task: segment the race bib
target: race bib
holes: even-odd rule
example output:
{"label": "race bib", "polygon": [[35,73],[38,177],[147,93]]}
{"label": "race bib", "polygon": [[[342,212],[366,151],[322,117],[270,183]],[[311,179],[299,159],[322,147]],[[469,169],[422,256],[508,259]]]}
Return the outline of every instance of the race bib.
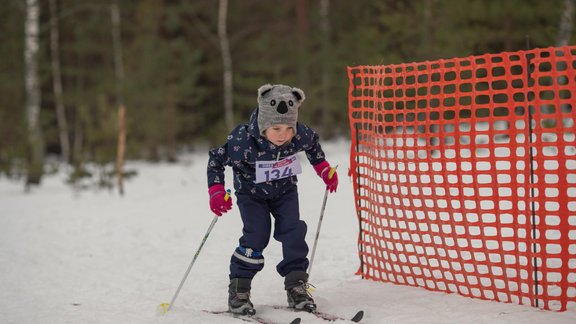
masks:
{"label": "race bib", "polygon": [[293,176],[302,173],[302,168],[299,160],[296,155],[291,155],[281,160],[275,161],[256,161],[256,179],[255,183],[260,183],[269,181],[273,181],[284,178]]}

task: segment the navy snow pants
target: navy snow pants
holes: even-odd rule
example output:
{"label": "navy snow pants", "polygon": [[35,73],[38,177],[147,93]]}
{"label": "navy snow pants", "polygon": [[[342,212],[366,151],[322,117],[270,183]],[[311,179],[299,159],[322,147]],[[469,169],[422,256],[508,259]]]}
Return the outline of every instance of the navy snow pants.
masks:
{"label": "navy snow pants", "polygon": [[264,266],[264,257],[262,253],[269,243],[271,233],[272,221],[271,215],[274,219],[274,239],[282,244],[283,259],[277,266],[278,273],[284,277],[292,271],[306,271],[309,263],[307,256],[309,250],[305,240],[307,226],[305,222],[300,220],[298,194],[297,189],[295,188],[274,199],[263,199],[258,196],[236,193],[237,202],[243,223],[243,234],[239,241],[240,245],[234,252],[231,258],[230,269],[230,279],[237,278],[253,278]]}

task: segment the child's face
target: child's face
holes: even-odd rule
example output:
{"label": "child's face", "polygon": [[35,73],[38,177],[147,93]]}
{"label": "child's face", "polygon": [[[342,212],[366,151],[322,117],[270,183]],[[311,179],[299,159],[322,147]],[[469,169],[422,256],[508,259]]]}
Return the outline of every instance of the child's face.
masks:
{"label": "child's face", "polygon": [[283,124],[275,124],[265,130],[264,134],[266,139],[277,146],[281,146],[286,143],[290,142],[295,134],[295,130],[291,126]]}

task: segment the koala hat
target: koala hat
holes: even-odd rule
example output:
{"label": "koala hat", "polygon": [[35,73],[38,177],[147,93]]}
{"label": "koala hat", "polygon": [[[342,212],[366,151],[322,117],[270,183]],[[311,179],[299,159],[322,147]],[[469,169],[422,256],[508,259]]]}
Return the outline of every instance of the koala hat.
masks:
{"label": "koala hat", "polygon": [[257,121],[260,133],[264,137],[264,131],[273,125],[278,124],[286,124],[292,126],[295,132],[297,131],[298,110],[301,104],[305,99],[305,93],[300,89],[284,85],[273,85],[268,84],[261,86],[258,90],[258,117]]}

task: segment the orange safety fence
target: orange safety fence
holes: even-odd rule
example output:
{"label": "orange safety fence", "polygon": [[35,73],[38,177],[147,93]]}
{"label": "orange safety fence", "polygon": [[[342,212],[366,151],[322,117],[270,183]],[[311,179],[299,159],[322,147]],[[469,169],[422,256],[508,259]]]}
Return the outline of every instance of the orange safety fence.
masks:
{"label": "orange safety fence", "polygon": [[359,238],[360,275],[368,279],[414,286],[476,298],[531,305],[550,310],[576,309],[576,143],[575,139],[576,77],[576,46],[568,46],[394,65],[349,67],[349,114],[352,139],[349,174],[353,177],[360,231]]}

